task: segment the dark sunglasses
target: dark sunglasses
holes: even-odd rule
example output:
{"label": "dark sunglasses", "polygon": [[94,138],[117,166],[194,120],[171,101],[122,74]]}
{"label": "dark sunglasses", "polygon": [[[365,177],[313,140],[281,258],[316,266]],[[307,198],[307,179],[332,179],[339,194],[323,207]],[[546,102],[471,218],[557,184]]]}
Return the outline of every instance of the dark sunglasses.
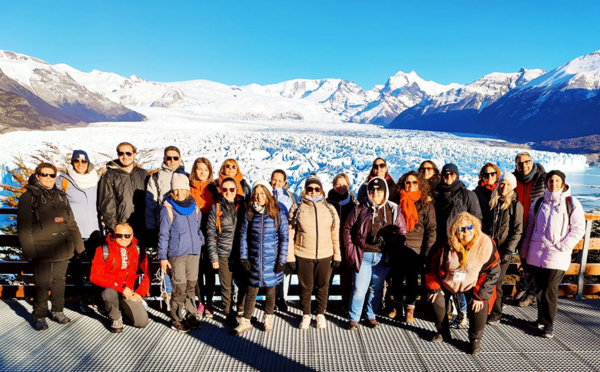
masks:
{"label": "dark sunglasses", "polygon": [[451,172],[448,172],[444,174],[443,173],[443,178],[448,178],[455,173]]}
{"label": "dark sunglasses", "polygon": [[419,170],[422,172],[428,171],[432,171],[435,169],[432,167],[424,167]]}
{"label": "dark sunglasses", "polygon": [[517,166],[521,167],[532,162],[532,160],[525,160],[527,161],[519,162],[518,161]]}
{"label": "dark sunglasses", "polygon": [[237,169],[237,166],[232,164],[228,164],[224,166],[226,167],[224,168],[229,169]]}
{"label": "dark sunglasses", "polygon": [[52,173],[54,174],[43,173],[39,173],[40,178],[41,177],[43,177],[46,178],[44,177],[56,178],[56,174]]}
{"label": "dark sunglasses", "polygon": [[119,151],[118,154],[119,157],[126,155],[128,157],[134,156],[132,152],[125,152]]}
{"label": "dark sunglasses", "polygon": [[489,173],[484,173],[483,176],[484,178],[488,178],[493,175],[495,175],[498,173],[496,172],[491,172]]}
{"label": "dark sunglasses", "polygon": [[405,181],[405,185],[418,185],[418,181]]}
{"label": "dark sunglasses", "polygon": [[475,227],[472,225],[468,225],[470,226],[460,227],[462,228],[457,228],[456,232],[459,233],[469,231],[473,229]]}
{"label": "dark sunglasses", "polygon": [[378,187],[374,187],[370,189],[369,192],[369,193],[382,192],[383,190],[382,188]]}
{"label": "dark sunglasses", "polygon": [[224,193],[227,192],[234,193],[236,192],[236,188],[222,188],[222,189]]}
{"label": "dark sunglasses", "polygon": [[319,193],[321,192],[321,188],[319,187],[307,187],[306,190],[309,193],[315,192]]}
{"label": "dark sunglasses", "polygon": [[118,239],[124,239],[122,238],[128,239],[132,237],[132,234],[123,234],[115,233],[114,236]]}
{"label": "dark sunglasses", "polygon": [[377,164],[373,164],[373,169],[383,169],[387,167],[386,163],[381,163]]}
{"label": "dark sunglasses", "polygon": [[72,162],[75,163],[87,164],[88,162],[88,161],[84,159],[76,159]]}
{"label": "dark sunglasses", "polygon": [[181,158],[177,156],[165,156],[165,160],[170,161],[177,161]]}

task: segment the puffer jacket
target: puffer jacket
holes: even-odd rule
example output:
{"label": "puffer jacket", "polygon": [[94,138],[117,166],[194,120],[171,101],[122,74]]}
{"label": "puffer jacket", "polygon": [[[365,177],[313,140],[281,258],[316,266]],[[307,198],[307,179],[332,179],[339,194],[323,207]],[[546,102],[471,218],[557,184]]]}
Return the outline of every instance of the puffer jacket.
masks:
{"label": "puffer jacket", "polygon": [[179,203],[169,197],[162,204],[160,216],[160,228],[158,242],[158,260],[165,260],[172,257],[178,257],[186,255],[199,255],[205,240],[201,228],[202,213],[191,196],[186,202],[190,207],[184,207]]}
{"label": "puffer jacket", "polygon": [[[86,239],[91,237],[96,238],[101,236],[101,228],[98,215],[97,206],[97,200],[99,176],[96,170],[92,167],[87,174],[75,174],[72,164],[69,164],[67,173],[58,177],[56,183],[57,188],[66,194],[82,237]],[[73,177],[86,180],[85,184],[78,184]],[[65,192],[63,189],[63,183],[67,186]]]}
{"label": "puffer jacket", "polygon": [[64,261],[73,257],[74,251],[81,254],[84,250],[84,245],[66,194],[59,190],[55,186],[51,189],[47,189],[41,185],[35,175],[31,175],[25,191],[19,199],[17,214],[17,229],[22,250],[25,258],[42,262],[55,262]]}
{"label": "puffer jacket", "polygon": [[535,163],[536,174],[533,177],[531,181],[526,184],[520,181],[520,176],[517,171],[513,172],[517,180],[517,186],[515,189],[519,200],[523,206],[524,210],[524,223],[527,224],[528,214],[531,206],[536,199],[544,195],[546,182],[546,173],[544,168],[540,163]]}
{"label": "puffer jacket", "polygon": [[524,230],[523,217],[523,206],[518,200],[516,193],[513,192],[510,206],[506,210],[501,210],[504,199],[500,198],[494,208],[489,211],[489,215],[487,220],[484,215],[484,220],[492,221],[490,226],[483,226],[483,231],[491,237],[495,242],[502,262],[506,262],[515,251],[521,239]]}
{"label": "puffer jacket", "polygon": [[447,238],[447,229],[453,218],[461,212],[467,212],[475,216],[481,220],[483,218],[477,197],[473,191],[467,190],[466,186],[458,178],[453,185],[447,186],[442,182],[437,185],[435,196],[435,208],[437,223],[437,242],[444,242]]}
{"label": "puffer jacket", "polygon": [[282,205],[281,204],[279,213],[281,222],[277,230],[275,220],[269,216],[266,212],[260,213],[253,211],[253,213],[246,213],[243,221],[240,240],[240,258],[249,260],[251,265],[251,269],[249,273],[249,285],[256,287],[272,287],[282,282],[284,276],[284,272],[274,273],[276,263],[285,264],[287,259],[288,239],[289,231],[287,217]]}
{"label": "puffer jacket", "polygon": [[411,249],[422,256],[428,256],[429,253],[436,241],[437,225],[435,209],[433,203],[426,204],[420,200],[415,203],[418,213],[418,221],[413,230],[407,232],[405,246]]}
{"label": "puffer jacket", "polygon": [[118,222],[128,222],[133,228],[136,234],[145,230],[145,203],[146,183],[148,176],[148,172],[136,166],[132,169],[131,173],[126,172],[121,166],[118,160],[107,162],[107,170],[100,180],[98,194],[98,209],[107,229],[112,231]]}
{"label": "puffer jacket", "polygon": [[181,173],[187,176],[184,170],[183,161],[179,168],[175,170],[163,163],[160,170],[153,174],[148,178],[145,197],[145,222],[147,230],[159,228],[159,224],[161,211],[161,204],[165,201],[171,190],[171,180],[174,173]]}
{"label": "puffer jacket", "polygon": [[480,180],[478,185],[473,191],[477,197],[479,204],[481,212],[482,218],[482,226],[490,226],[492,222],[490,218],[491,218],[489,203],[490,203],[491,197],[493,191],[484,186]]}
{"label": "puffer jacket", "polygon": [[530,214],[520,252],[521,258],[526,260],[527,264],[543,268],[567,271],[571,261],[571,253],[576,244],[582,239],[585,233],[585,217],[582,205],[576,198],[571,198],[573,207],[570,220],[567,209],[567,199],[571,194],[567,185],[567,190],[552,193],[546,189],[537,214],[535,210],[535,202],[531,204]]}
{"label": "puffer jacket", "polygon": [[[137,239],[134,237],[129,247],[126,247],[127,263],[125,268],[123,268],[123,257],[121,253],[122,248],[117,242],[112,239],[112,234],[109,234],[106,239],[109,254],[105,262],[102,246],[98,247],[91,263],[90,281],[94,284],[104,288],[110,288],[122,293],[126,286],[142,297],[146,297],[150,287],[150,273],[148,257],[144,250],[140,247],[140,255],[136,249]],[[141,276],[141,282],[137,281]],[[136,287],[136,283],[140,284]]]}
{"label": "puffer jacket", "polygon": [[[241,196],[236,196],[235,202],[228,202],[225,198],[221,196],[218,202],[213,205],[209,214],[207,225],[207,245],[210,262],[213,263],[218,262],[219,258],[229,258],[231,262],[239,260],[239,251],[241,227],[243,222],[245,211],[244,203]],[[217,218],[217,209],[219,209],[220,218]],[[218,220],[220,224],[220,230],[217,224]]]}
{"label": "puffer jacket", "polygon": [[286,216],[289,215],[289,212],[292,206],[297,204],[296,197],[289,189],[284,187],[285,188],[273,188],[273,195],[279,203],[283,205]]}
{"label": "puffer jacket", "polygon": [[340,226],[339,218],[334,208],[323,200],[314,203],[309,199],[304,197],[299,204],[293,206],[290,212],[290,226],[287,262],[296,262],[296,256],[309,259],[321,259],[333,256],[333,261],[341,261],[340,240],[339,232]]}

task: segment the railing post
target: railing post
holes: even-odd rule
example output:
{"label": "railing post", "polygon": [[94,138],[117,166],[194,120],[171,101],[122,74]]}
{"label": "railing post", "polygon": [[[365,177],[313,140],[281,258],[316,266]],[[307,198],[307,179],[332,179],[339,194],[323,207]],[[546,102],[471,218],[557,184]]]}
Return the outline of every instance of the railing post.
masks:
{"label": "railing post", "polygon": [[591,236],[592,220],[586,218],[586,231],[585,233],[583,247],[579,254],[580,272],[578,276],[578,283],[576,299],[581,299],[583,294],[585,273],[586,269],[587,259],[590,242]]}

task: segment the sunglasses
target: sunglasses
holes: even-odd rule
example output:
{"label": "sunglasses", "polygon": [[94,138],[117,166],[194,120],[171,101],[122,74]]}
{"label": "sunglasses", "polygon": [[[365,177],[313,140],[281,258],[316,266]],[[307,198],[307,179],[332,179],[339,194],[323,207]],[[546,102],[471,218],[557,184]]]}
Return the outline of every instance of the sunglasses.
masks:
{"label": "sunglasses", "polygon": [[132,234],[123,234],[115,233],[114,235],[117,239],[121,239],[125,238],[126,239],[130,239],[132,236]]}
{"label": "sunglasses", "polygon": [[368,191],[371,193],[379,192],[383,192],[383,189],[379,187],[375,187],[371,189]]}
{"label": "sunglasses", "polygon": [[226,167],[224,168],[229,169],[237,169],[237,166],[230,164],[228,164],[224,166]]}
{"label": "sunglasses", "polygon": [[459,233],[464,233],[464,232],[472,230],[475,227],[472,225],[468,225],[470,226],[460,227],[462,228],[457,228],[456,232]]}
{"label": "sunglasses", "polygon": [[521,162],[517,163],[517,166],[521,167],[532,162],[532,160],[528,160]]}
{"label": "sunglasses", "polygon": [[418,185],[418,181],[405,181],[405,185]]}
{"label": "sunglasses", "polygon": [[495,175],[498,173],[496,172],[491,172],[489,173],[484,173],[483,176],[484,178],[488,178],[493,175]]}
{"label": "sunglasses", "polygon": [[52,173],[54,174],[44,173],[39,173],[39,176],[45,178],[45,177],[56,178],[56,174]]}
{"label": "sunglasses", "polygon": [[387,167],[386,163],[381,163],[377,164],[373,164],[373,169],[383,169]]}
{"label": "sunglasses", "polygon": [[319,193],[321,192],[321,188],[319,187],[307,187],[306,190],[309,193],[315,192]]}
{"label": "sunglasses", "polygon": [[448,172],[444,174],[443,173],[443,178],[447,178],[452,177],[450,176],[456,174],[452,172]]}
{"label": "sunglasses", "polygon": [[119,158],[120,157],[124,156],[131,157],[133,156],[133,152],[125,152],[119,151],[118,154]]}
{"label": "sunglasses", "polygon": [[165,156],[165,160],[170,161],[177,161],[181,158],[177,156]]}
{"label": "sunglasses", "polygon": [[224,192],[234,193],[236,192],[236,188],[222,188],[223,192],[226,193]]}
{"label": "sunglasses", "polygon": [[84,159],[76,159],[72,162],[75,163],[87,164],[88,162],[88,161]]}
{"label": "sunglasses", "polygon": [[435,169],[432,167],[424,167],[420,169],[421,172],[428,171],[432,171]]}

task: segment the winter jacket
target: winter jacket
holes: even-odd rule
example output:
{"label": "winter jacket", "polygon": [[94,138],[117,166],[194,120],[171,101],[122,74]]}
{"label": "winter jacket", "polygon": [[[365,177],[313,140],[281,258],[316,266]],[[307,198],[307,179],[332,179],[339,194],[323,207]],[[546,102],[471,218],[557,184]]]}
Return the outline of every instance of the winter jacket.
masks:
{"label": "winter jacket", "polygon": [[309,259],[321,259],[333,256],[333,261],[341,261],[340,240],[339,232],[340,226],[339,218],[333,207],[323,200],[314,203],[309,199],[305,197],[290,210],[290,228],[287,258],[287,262],[296,262],[296,256]]}
{"label": "winter jacket", "polygon": [[482,300],[494,301],[497,281],[500,275],[499,256],[497,251],[490,238],[482,233],[476,242],[474,242],[467,255],[464,269],[467,278],[462,282],[454,281],[454,272],[460,269],[462,254],[450,248],[448,241],[441,244],[437,243],[433,250],[429,270],[426,276],[426,287],[429,293],[438,293],[442,290],[442,286],[451,293],[462,293],[472,290],[475,297]]}
{"label": "winter jacket", "polygon": [[297,204],[296,198],[294,194],[286,188],[274,188],[273,191],[273,195],[279,203],[283,205],[286,216],[289,215],[289,210],[290,212],[291,207]]}
{"label": "winter jacket", "polygon": [[567,208],[567,197],[571,195],[569,188],[563,191],[552,193],[546,189],[537,214],[535,210],[535,200],[529,211],[531,217],[528,221],[520,252],[521,258],[526,260],[527,264],[539,267],[567,271],[571,262],[571,253],[573,249],[585,234],[585,217],[582,205],[577,199],[571,198],[573,209],[569,220]]}
{"label": "winter jacket", "polygon": [[[112,239],[112,233],[106,239],[109,254],[105,262],[102,246],[98,247],[91,264],[90,281],[94,284],[104,288],[110,288],[122,293],[126,286],[142,297],[146,297],[150,287],[150,273],[148,257],[144,250],[140,248],[140,255],[137,248],[136,250],[137,240],[135,236],[128,248],[121,247],[117,242]],[[127,261],[124,268],[122,249],[126,250]],[[141,281],[136,289],[135,286],[141,276]]]}
{"label": "winter jacket", "polygon": [[24,257],[29,260],[35,260],[41,262],[55,262],[64,261],[73,257],[74,251],[81,254],[84,250],[84,245],[66,194],[59,190],[54,185],[52,189],[47,189],[41,185],[36,176],[32,175],[29,179],[29,183],[25,186],[26,190],[19,199],[17,214],[17,230]]}
{"label": "winter jacket", "polygon": [[[67,174],[62,175],[57,178],[56,185],[59,190],[64,191],[67,196],[80,232],[84,239],[92,237],[96,238],[101,236],[101,227],[99,221],[97,206],[97,200],[99,175],[93,167],[87,174],[78,174],[74,171],[73,166],[69,164]],[[81,182],[78,183],[75,179],[85,180],[85,183]],[[63,190],[63,185],[66,185],[66,191]]]}
{"label": "winter jacket", "polygon": [[[239,260],[239,249],[241,228],[245,212],[245,209],[242,198],[238,196],[234,202],[230,202],[221,196],[216,204],[212,206],[208,219],[207,226],[207,244],[208,252],[211,263],[218,262],[219,258],[229,258],[231,262]],[[217,218],[217,209],[219,209],[219,218]],[[218,220],[220,224],[220,229],[217,225]]]}
{"label": "winter jacket", "polygon": [[158,260],[165,260],[172,257],[177,257],[187,255],[199,255],[205,240],[201,228],[201,223],[202,215],[200,210],[196,205],[195,201],[191,197],[186,201],[189,206],[188,208],[182,207],[179,202],[175,202],[170,197],[162,204],[160,215],[160,227],[158,241]]}
{"label": "winter jacket", "polygon": [[135,165],[130,174],[124,170],[117,159],[108,163],[106,173],[101,177],[99,185],[98,202],[98,209],[101,216],[107,229],[112,231],[118,222],[128,222],[133,228],[135,233],[139,233],[145,231],[145,203],[146,183],[148,176],[148,172]]}
{"label": "winter jacket", "polygon": [[345,246],[343,238],[344,226],[351,212],[359,203],[358,201],[352,192],[348,191],[347,197],[342,200],[338,200],[341,196],[333,189],[329,191],[327,199],[326,199],[329,204],[334,207],[337,213],[340,220],[340,249],[342,253],[342,258],[345,259]]}
{"label": "winter jacket", "polygon": [[178,169],[174,170],[163,163],[160,170],[149,176],[147,183],[145,197],[145,223],[148,230],[159,228],[159,224],[161,211],[161,204],[165,201],[171,190],[171,180],[174,173],[181,173],[186,175],[183,164]]}
{"label": "winter jacket", "polygon": [[281,205],[279,213],[281,223],[278,230],[274,219],[269,216],[266,212],[260,213],[255,211],[245,214],[241,230],[240,245],[240,258],[249,260],[251,265],[251,269],[249,273],[249,285],[256,287],[272,287],[282,282],[284,276],[284,272],[274,273],[276,263],[285,264],[287,257],[289,227],[286,214]]}
{"label": "winter jacket", "polygon": [[[396,187],[396,183],[390,175],[386,175],[385,179],[388,186],[389,195],[388,196],[388,200],[393,202],[397,204],[399,203],[399,195],[398,191]],[[376,176],[369,175],[362,185],[360,186],[358,191],[357,198],[360,203],[366,202],[368,198],[367,187],[370,180]]]}
{"label": "winter jacket", "polygon": [[191,195],[194,199],[197,205],[200,209],[202,213],[202,231],[206,233],[206,226],[211,208],[219,197],[219,193],[216,184],[213,182],[204,181],[206,182],[196,181],[192,181],[190,184],[190,191]]}
{"label": "winter jacket", "polygon": [[468,190],[462,182],[457,179],[453,185],[448,186],[443,183],[438,184],[436,190],[435,205],[435,209],[437,224],[437,241],[441,243],[447,239],[447,229],[453,218],[460,213],[465,211],[475,216],[480,219],[482,219],[481,211],[477,197],[473,191]]}
{"label": "winter jacket", "polygon": [[481,212],[482,218],[482,226],[490,226],[492,222],[489,218],[491,217],[489,204],[491,199],[492,192],[493,191],[480,184],[479,184],[473,191],[477,197]]}
{"label": "winter jacket", "polygon": [[530,182],[526,183],[520,181],[521,177],[517,171],[513,172],[517,180],[517,186],[515,189],[519,200],[523,206],[524,210],[524,224],[527,224],[528,213],[534,200],[544,195],[546,180],[546,173],[544,167],[537,162],[533,171],[537,169],[536,173]]}
{"label": "winter jacket", "polygon": [[418,213],[418,221],[413,230],[407,232],[405,246],[413,250],[418,254],[424,256],[428,255],[433,245],[435,244],[437,235],[437,225],[435,209],[433,203],[426,204],[420,200],[415,203]]}
{"label": "winter jacket", "polygon": [[[371,231],[373,215],[374,212],[372,203],[368,197],[366,202],[362,203],[351,211],[343,228],[343,237],[345,248],[345,256],[348,266],[354,271],[358,273],[360,270],[362,259],[365,249],[367,237]],[[407,232],[406,223],[397,204],[387,200],[382,207],[391,209],[392,220],[384,222],[382,230],[387,226],[394,225],[398,228],[397,234],[389,239],[384,238],[386,247],[382,250],[386,256],[385,261],[389,262],[390,254],[393,254],[392,250],[399,252],[405,243]]]}
{"label": "winter jacket", "polygon": [[501,210],[504,199],[500,198],[494,208],[489,211],[487,219],[484,216],[484,220],[488,220],[492,223],[487,226],[483,225],[483,231],[491,237],[496,243],[497,249],[503,262],[509,260],[511,255],[515,252],[520,241],[524,230],[523,217],[523,206],[518,200],[516,193],[513,193],[510,206],[506,210]]}

